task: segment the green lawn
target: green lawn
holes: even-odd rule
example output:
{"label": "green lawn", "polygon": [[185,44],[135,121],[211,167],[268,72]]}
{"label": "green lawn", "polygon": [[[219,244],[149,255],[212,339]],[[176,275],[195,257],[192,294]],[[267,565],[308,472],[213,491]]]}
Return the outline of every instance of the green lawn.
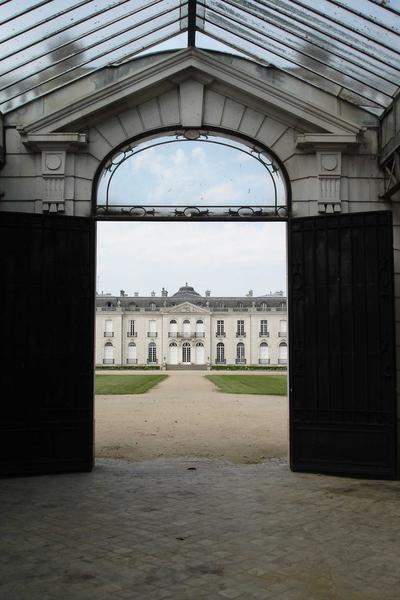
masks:
{"label": "green lawn", "polygon": [[151,388],[167,378],[168,376],[164,374],[156,375],[144,375],[134,374],[132,375],[96,375],[96,394],[110,395],[111,394],[141,394],[146,392]]}
{"label": "green lawn", "polygon": [[287,395],[287,375],[209,375],[205,377],[216,385],[220,391],[225,393],[240,394],[277,395]]}

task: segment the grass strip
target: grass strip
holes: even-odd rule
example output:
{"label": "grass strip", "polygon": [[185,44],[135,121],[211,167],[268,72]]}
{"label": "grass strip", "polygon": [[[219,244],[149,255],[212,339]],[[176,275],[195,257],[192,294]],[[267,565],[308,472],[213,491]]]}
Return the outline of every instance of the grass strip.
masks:
{"label": "grass strip", "polygon": [[207,375],[206,378],[216,385],[219,391],[224,393],[237,394],[275,395],[287,395],[287,375]]}
{"label": "grass strip", "polygon": [[133,375],[96,375],[96,394],[103,395],[143,394],[156,385],[168,377],[169,376],[164,374],[150,375],[143,375],[135,374]]}

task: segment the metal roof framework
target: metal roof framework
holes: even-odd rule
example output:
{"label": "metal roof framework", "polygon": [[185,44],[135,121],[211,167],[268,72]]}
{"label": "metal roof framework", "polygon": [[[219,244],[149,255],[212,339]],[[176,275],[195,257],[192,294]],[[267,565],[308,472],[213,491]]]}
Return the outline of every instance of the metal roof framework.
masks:
{"label": "metal roof framework", "polygon": [[197,32],[262,64],[271,65],[297,78],[380,116],[392,102],[400,87],[400,0],[294,0],[24,0],[23,9],[20,0],[0,0],[0,110],[7,112],[109,65],[123,62],[168,44],[171,49],[178,38],[185,34],[187,47],[195,47]]}

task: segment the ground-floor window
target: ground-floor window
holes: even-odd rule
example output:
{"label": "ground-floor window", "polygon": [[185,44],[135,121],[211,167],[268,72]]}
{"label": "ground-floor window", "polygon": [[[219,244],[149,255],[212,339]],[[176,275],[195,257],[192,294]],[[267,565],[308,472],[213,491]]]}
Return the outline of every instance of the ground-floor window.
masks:
{"label": "ground-floor window", "polygon": [[132,342],[128,345],[127,364],[136,364],[137,362],[137,351],[136,344]]}
{"label": "ground-floor window", "polygon": [[269,364],[270,361],[269,356],[269,348],[267,343],[263,341],[260,345],[259,350],[259,364]]}
{"label": "ground-floor window", "polygon": [[282,342],[279,346],[279,354],[278,363],[281,364],[285,364],[287,363],[288,355],[288,348],[286,343],[284,342]]}
{"label": "ground-floor window", "polygon": [[221,342],[217,344],[217,350],[216,363],[219,364],[224,364],[225,362],[225,348],[223,343]]}
{"label": "ground-floor window", "polygon": [[239,342],[236,347],[236,363],[239,364],[244,364],[245,362],[245,348],[244,343],[240,342]]}
{"label": "ground-floor window", "polygon": [[155,342],[151,342],[148,347],[148,363],[157,363],[156,346]]}
{"label": "ground-floor window", "polygon": [[204,345],[203,342],[197,342],[196,345],[195,349],[196,363],[200,365],[205,363],[204,349]]}
{"label": "ground-floor window", "polygon": [[114,350],[113,346],[111,342],[107,342],[104,346],[103,363],[104,364],[113,364],[114,362]]}

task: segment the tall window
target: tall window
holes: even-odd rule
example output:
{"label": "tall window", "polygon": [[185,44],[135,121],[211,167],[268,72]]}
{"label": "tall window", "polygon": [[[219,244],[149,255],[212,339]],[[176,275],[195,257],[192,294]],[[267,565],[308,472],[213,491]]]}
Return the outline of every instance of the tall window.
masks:
{"label": "tall window", "polygon": [[170,337],[176,337],[177,335],[177,321],[173,319],[173,320],[170,321],[169,326],[169,333]]}
{"label": "tall window", "polygon": [[150,342],[148,348],[148,363],[152,364],[157,363],[156,346],[155,342]]}
{"label": "tall window", "polygon": [[216,363],[219,364],[225,363],[225,351],[224,344],[221,342],[220,341],[217,345],[217,350]]}
{"label": "tall window", "polygon": [[259,350],[259,364],[269,364],[269,348],[267,343],[263,341],[260,345]]}
{"label": "tall window", "polygon": [[288,355],[288,348],[286,343],[285,342],[281,342],[279,346],[279,354],[278,363],[281,364],[285,364],[287,363]]}
{"label": "tall window", "polygon": [[268,334],[268,321],[266,320],[261,320],[260,325],[260,335],[265,336]]}
{"label": "tall window", "polygon": [[149,322],[148,337],[157,337],[156,326],[156,321],[154,320],[150,320]]}
{"label": "tall window", "polygon": [[190,321],[186,319],[183,322],[183,333],[186,337],[190,336],[190,328],[191,330]]}
{"label": "tall window", "polygon": [[107,336],[113,336],[113,323],[111,319],[107,319],[105,320],[104,331],[104,335]]}
{"label": "tall window", "polygon": [[237,345],[236,350],[236,362],[239,363],[244,363],[245,361],[245,347],[243,342],[239,342]]}
{"label": "tall window", "polygon": [[204,325],[203,320],[200,320],[200,319],[196,321],[196,337],[204,337]]}
{"label": "tall window", "polygon": [[114,362],[114,350],[113,346],[111,342],[107,342],[104,346],[103,364],[113,364]]}
{"label": "tall window", "polygon": [[280,334],[287,335],[287,321],[285,320],[280,320]]}
{"label": "tall window", "polygon": [[128,328],[128,332],[129,336],[135,336],[135,321],[133,320],[129,320]]}
{"label": "tall window", "polygon": [[217,335],[222,336],[226,335],[225,334],[224,325],[224,320],[217,320]]}
{"label": "tall window", "polygon": [[237,320],[237,335],[243,336],[245,332],[244,331],[244,320]]}
{"label": "tall window", "polygon": [[137,362],[137,349],[135,343],[131,342],[128,346],[127,363],[130,364],[136,364]]}

